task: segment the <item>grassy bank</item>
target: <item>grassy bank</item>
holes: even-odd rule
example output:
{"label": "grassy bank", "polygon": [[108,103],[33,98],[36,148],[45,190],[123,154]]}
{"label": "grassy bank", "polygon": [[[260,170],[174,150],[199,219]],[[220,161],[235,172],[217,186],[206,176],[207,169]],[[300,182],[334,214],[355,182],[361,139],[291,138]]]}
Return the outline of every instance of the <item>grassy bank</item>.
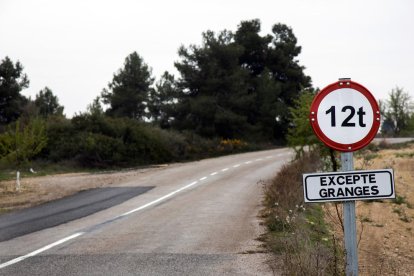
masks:
{"label": "grassy bank", "polygon": [[321,204],[304,204],[303,196],[302,175],[304,173],[320,171],[323,165],[319,156],[315,153],[305,154],[302,158],[301,158],[283,167],[274,179],[267,183],[265,193],[265,208],[264,212],[265,220],[268,231],[264,238],[269,250],[275,254],[275,259],[283,260],[276,269],[287,275],[342,275],[343,262],[342,251],[335,237],[324,220],[325,212]]}

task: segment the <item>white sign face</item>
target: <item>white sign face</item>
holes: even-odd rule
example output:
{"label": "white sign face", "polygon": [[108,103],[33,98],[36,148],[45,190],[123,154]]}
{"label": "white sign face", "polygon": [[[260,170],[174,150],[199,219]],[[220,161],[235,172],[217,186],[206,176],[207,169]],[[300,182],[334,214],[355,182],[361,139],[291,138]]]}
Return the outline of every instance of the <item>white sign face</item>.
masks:
{"label": "white sign face", "polygon": [[333,91],[323,98],[319,106],[317,114],[317,118],[320,128],[324,135],[336,143],[345,144],[352,144],[358,142],[368,135],[374,122],[374,112],[370,103],[364,95],[358,91],[351,88],[344,88]]}
{"label": "white sign face", "polygon": [[316,202],[339,201],[361,200],[395,198],[393,169],[385,169],[383,170],[361,171],[335,172],[333,173],[320,173],[304,174],[303,176],[304,194],[305,202]]}

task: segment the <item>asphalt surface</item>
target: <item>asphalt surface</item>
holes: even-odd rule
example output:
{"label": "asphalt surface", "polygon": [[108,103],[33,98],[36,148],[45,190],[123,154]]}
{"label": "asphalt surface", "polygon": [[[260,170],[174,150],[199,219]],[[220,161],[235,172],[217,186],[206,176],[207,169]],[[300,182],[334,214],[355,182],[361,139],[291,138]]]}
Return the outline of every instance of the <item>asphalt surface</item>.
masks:
{"label": "asphalt surface", "polygon": [[263,197],[262,181],[272,178],[282,166],[292,159],[293,153],[288,148],[268,151],[256,152],[209,159],[190,163],[170,165],[160,170],[148,171],[125,183],[115,183],[114,187],[142,188],[141,193],[110,207],[82,217],[58,225],[0,242],[0,275],[274,275],[266,263],[268,256],[257,239],[263,231],[258,215]]}
{"label": "asphalt surface", "polygon": [[407,137],[405,138],[374,138],[373,143],[378,143],[385,142],[389,144],[394,144],[403,143],[407,142],[412,141],[414,140],[414,138]]}
{"label": "asphalt surface", "polygon": [[31,208],[7,214],[0,216],[0,242],[24,235],[47,228],[55,226],[77,219],[81,218],[121,203],[148,191],[154,187],[109,187],[107,188],[98,188],[80,192],[74,195],[70,196]]}

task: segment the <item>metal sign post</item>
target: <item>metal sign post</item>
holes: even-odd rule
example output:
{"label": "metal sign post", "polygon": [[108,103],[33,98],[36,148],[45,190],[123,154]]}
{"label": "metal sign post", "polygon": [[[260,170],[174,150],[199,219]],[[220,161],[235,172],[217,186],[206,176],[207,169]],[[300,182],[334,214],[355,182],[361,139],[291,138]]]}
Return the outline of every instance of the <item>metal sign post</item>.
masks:
{"label": "metal sign post", "polygon": [[[344,201],[343,204],[344,228],[344,236],[346,255],[346,276],[358,276],[358,258],[357,243],[356,222],[355,201]],[[353,152],[341,152],[341,159],[342,171],[353,171]]]}

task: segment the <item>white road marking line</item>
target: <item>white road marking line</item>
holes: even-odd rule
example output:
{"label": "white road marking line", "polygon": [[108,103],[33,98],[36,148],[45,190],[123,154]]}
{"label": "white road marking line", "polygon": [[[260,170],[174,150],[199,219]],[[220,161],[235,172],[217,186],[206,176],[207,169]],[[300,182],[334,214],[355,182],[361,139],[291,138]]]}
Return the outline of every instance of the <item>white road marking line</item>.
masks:
{"label": "white road marking line", "polygon": [[226,171],[229,170],[229,168],[225,168],[220,171],[224,172]]}
{"label": "white road marking line", "polygon": [[240,166],[240,165],[241,164],[237,164],[232,167],[236,168]]}
{"label": "white road marking line", "polygon": [[252,163],[252,161],[251,161],[247,161],[243,163],[248,164]]}
{"label": "white road marking line", "polygon": [[57,241],[51,244],[45,246],[26,255],[18,257],[0,265],[0,269],[1,269],[19,262],[24,260],[30,257],[32,257],[52,248],[68,241],[72,239],[74,239],[84,234],[84,232],[79,232],[72,235]]}
{"label": "white road marking line", "polygon": [[203,177],[199,179],[199,181],[203,181],[203,180],[207,179],[207,177]]}
{"label": "white road marking line", "polygon": [[268,159],[273,158],[273,156],[267,156],[264,158]]}
{"label": "white road marking line", "polygon": [[261,158],[259,158],[254,161],[262,161],[264,159]]}
{"label": "white road marking line", "polygon": [[139,207],[135,209],[129,211],[119,216],[120,217],[126,216],[136,212],[144,209],[155,204],[168,198],[171,197],[177,193],[178,193],[193,186],[199,182],[197,181],[195,181],[183,187],[168,194],[153,201]]}
{"label": "white road marking line", "polygon": [[216,175],[218,172],[214,172],[209,175],[213,176]]}

